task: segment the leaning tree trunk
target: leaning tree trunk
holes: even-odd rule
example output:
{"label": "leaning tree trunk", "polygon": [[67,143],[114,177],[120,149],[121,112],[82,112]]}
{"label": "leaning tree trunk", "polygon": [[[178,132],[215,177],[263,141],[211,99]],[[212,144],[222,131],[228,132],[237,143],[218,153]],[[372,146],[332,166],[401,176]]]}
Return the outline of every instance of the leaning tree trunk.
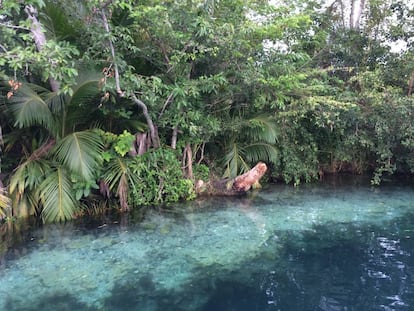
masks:
{"label": "leaning tree trunk", "polygon": [[196,190],[198,194],[218,195],[236,195],[245,194],[253,185],[258,183],[263,176],[267,170],[266,164],[260,161],[257,165],[247,172],[232,179],[224,179],[220,180],[212,181],[205,183],[201,181],[197,181],[196,186]]}

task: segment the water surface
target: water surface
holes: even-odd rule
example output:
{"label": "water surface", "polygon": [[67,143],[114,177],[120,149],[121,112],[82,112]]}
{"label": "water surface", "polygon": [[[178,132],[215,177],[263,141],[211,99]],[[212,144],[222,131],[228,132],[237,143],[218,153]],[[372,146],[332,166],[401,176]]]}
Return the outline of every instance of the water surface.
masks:
{"label": "water surface", "polygon": [[335,180],[316,185],[308,185],[297,188],[283,185],[273,185],[249,196],[240,198],[210,198],[175,206],[166,210],[151,209],[142,217],[107,218],[85,224],[76,222],[61,225],[33,226],[18,235],[19,239],[10,244],[11,236],[3,237],[0,259],[0,310],[131,310],[154,311],[169,310],[182,311],[278,310],[285,311],[328,310],[414,310],[414,189],[410,184],[402,185],[392,184],[373,189],[365,179],[351,179],[346,182]]}

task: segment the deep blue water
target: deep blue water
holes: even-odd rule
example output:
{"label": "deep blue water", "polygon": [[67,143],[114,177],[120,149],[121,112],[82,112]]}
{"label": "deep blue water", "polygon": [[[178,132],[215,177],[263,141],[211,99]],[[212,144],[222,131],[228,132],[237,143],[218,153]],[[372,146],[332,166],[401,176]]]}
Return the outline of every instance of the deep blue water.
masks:
{"label": "deep blue water", "polygon": [[64,310],[221,311],[279,310],[283,311],[340,310],[414,310],[414,188],[411,183],[385,185],[373,189],[365,179],[333,180],[320,184],[306,185],[295,188],[284,185],[272,185],[246,197],[238,198],[207,198],[165,209],[151,209],[144,214],[107,217],[96,220],[42,226],[28,225],[3,227],[0,261],[0,310]]}

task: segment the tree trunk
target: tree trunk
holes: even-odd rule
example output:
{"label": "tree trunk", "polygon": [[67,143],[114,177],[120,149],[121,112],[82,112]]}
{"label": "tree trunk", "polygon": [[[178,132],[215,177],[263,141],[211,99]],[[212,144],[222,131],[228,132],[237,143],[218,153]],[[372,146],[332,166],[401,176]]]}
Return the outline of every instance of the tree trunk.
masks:
{"label": "tree trunk", "polygon": [[146,119],[150,134],[152,143],[154,148],[158,148],[160,147],[160,143],[158,135],[158,133],[148,112],[148,109],[144,102],[143,102],[137,98],[135,94],[132,94],[132,100],[142,109],[145,119]]}
{"label": "tree trunk", "polygon": [[[37,17],[37,11],[35,7],[31,5],[27,5],[25,8],[25,11],[28,16],[28,18],[31,22],[31,31],[38,51],[41,51],[46,43],[46,37],[44,32],[42,28],[42,26]],[[60,88],[60,85],[58,81],[52,78],[49,78],[49,83],[52,91],[54,92],[58,92]]]}
{"label": "tree trunk", "polygon": [[[160,148],[160,142],[157,129],[154,125],[151,117],[148,112],[148,108],[145,103],[138,99],[134,93],[132,93],[131,96],[132,99],[142,110],[148,126],[150,134],[151,141],[154,148]],[[118,66],[116,61],[116,57],[115,48],[111,40],[109,40],[109,44],[115,73],[115,77],[116,91],[120,97],[124,97],[126,93],[122,90],[121,85],[120,78]],[[108,20],[106,16],[105,10],[106,6],[110,4],[110,1],[107,1],[103,6],[101,13],[102,18],[104,25],[105,30],[109,36],[110,33],[110,29]]]}
{"label": "tree trunk", "polygon": [[178,126],[175,126],[173,129],[171,141],[171,148],[175,150],[176,148],[177,141],[178,135]]}
{"label": "tree trunk", "polygon": [[408,90],[407,95],[410,96],[411,96],[414,84],[414,71],[413,71],[410,78],[408,85]]}
{"label": "tree trunk", "polygon": [[198,194],[221,195],[237,195],[244,194],[251,189],[254,184],[258,184],[260,179],[261,179],[267,170],[266,163],[260,162],[249,171],[232,179],[224,179],[205,183],[201,181],[196,181],[196,191]]}
{"label": "tree trunk", "polygon": [[354,27],[356,29],[360,29],[361,17],[365,8],[365,0],[360,0],[359,10],[358,11],[355,18],[355,22]]}
{"label": "tree trunk", "polygon": [[355,0],[351,0],[350,9],[350,11],[349,26],[352,30],[354,27],[354,17],[355,9],[354,11],[355,5]]}
{"label": "tree trunk", "polygon": [[[108,41],[110,48],[112,59],[112,60],[114,67],[115,83],[116,87],[116,91],[120,97],[124,97],[124,93],[121,88],[120,81],[119,71],[117,62],[116,60],[115,49],[111,39],[108,40]],[[108,21],[104,9],[102,9],[101,12],[102,18],[104,25],[105,30],[109,36],[110,30]]]}
{"label": "tree trunk", "polygon": [[193,156],[192,149],[190,143],[187,143],[184,149],[183,156],[183,164],[184,176],[189,179],[193,179],[193,165],[192,167],[193,161]]}

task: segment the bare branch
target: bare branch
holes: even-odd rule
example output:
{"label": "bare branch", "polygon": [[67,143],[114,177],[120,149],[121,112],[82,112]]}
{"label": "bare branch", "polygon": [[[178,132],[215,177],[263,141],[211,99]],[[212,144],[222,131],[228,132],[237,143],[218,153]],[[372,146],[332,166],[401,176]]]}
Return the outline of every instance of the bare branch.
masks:
{"label": "bare branch", "polygon": [[30,28],[27,28],[22,26],[12,25],[4,23],[0,23],[0,26],[3,26],[9,28],[15,29],[19,29],[27,31],[30,31]]}
{"label": "bare branch", "polygon": [[[121,88],[120,83],[119,71],[118,66],[116,60],[115,49],[111,39],[108,40],[109,44],[114,68],[115,81],[116,87],[116,92],[120,95],[118,96],[124,97],[125,95]],[[110,35],[110,30],[108,21],[104,9],[102,9],[101,12],[102,18],[106,32]],[[110,2],[111,1],[106,2],[109,4]]]}
{"label": "bare branch", "polygon": [[160,143],[157,131],[148,112],[148,109],[145,103],[138,99],[134,93],[132,93],[131,97],[134,102],[142,109],[144,116],[147,122],[147,124],[149,128],[151,138],[154,148],[158,148],[160,147]]}
{"label": "bare branch", "polygon": [[[42,26],[37,17],[37,9],[32,5],[28,5],[25,7],[25,11],[28,16],[28,18],[31,22],[31,31],[38,51],[41,51],[45,45],[47,40],[44,32],[42,28]],[[49,78],[49,83],[51,88],[53,92],[58,92],[60,88],[60,85],[58,81],[52,78]]]}
{"label": "bare branch", "polygon": [[164,104],[161,111],[159,115],[159,117],[161,117],[167,106],[171,101],[172,103],[173,96],[173,92],[171,92]]}
{"label": "bare branch", "polygon": [[177,141],[178,135],[178,126],[175,126],[173,129],[173,131],[171,141],[171,148],[175,150],[176,148]]}
{"label": "bare branch", "polygon": [[197,163],[198,164],[200,164],[204,159],[204,158],[205,142],[203,142],[201,146],[201,152],[200,157]]}
{"label": "bare branch", "polygon": [[411,96],[414,85],[414,70],[411,75],[410,79],[408,83],[408,89],[407,96]]}
{"label": "bare branch", "polygon": [[25,11],[28,16],[28,19],[32,22],[31,25],[31,31],[33,35],[35,42],[38,51],[41,51],[43,47],[46,43],[46,37],[39,21],[37,18],[37,13],[38,15],[37,9],[32,5],[28,5],[25,7]]}
{"label": "bare branch", "polygon": [[[142,110],[148,126],[149,128],[152,143],[155,148],[160,148],[160,143],[158,133],[148,112],[148,109],[145,103],[139,99],[137,97],[133,92],[131,95],[132,99]],[[119,70],[116,60],[115,48],[111,39],[108,40],[111,52],[112,60],[114,68],[115,83],[116,85],[116,91],[120,97],[125,97],[125,92],[121,88]],[[101,14],[105,29],[108,35],[110,35],[110,29],[108,20],[104,9],[102,9]],[[111,2],[107,1],[106,3],[108,4]]]}
{"label": "bare branch", "polygon": [[50,138],[37,149],[32,153],[28,159],[28,161],[35,161],[40,159],[44,157],[54,146],[56,142],[53,138]]}

